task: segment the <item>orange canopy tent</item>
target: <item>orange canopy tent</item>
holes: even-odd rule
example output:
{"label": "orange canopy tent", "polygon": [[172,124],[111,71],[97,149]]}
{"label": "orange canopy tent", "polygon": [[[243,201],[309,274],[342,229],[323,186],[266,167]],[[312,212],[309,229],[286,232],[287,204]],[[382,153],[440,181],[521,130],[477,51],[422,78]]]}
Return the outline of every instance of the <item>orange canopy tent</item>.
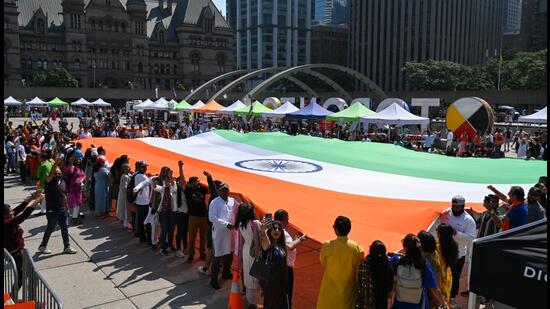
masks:
{"label": "orange canopy tent", "polygon": [[195,112],[200,113],[214,113],[219,110],[225,107],[221,105],[214,100],[211,100],[209,103],[204,106],[200,108],[195,110]]}

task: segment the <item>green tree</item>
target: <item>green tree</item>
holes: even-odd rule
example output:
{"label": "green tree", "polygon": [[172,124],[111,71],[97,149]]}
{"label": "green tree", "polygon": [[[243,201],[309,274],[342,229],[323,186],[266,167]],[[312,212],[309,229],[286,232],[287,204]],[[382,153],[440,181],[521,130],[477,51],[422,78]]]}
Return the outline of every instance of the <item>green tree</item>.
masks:
{"label": "green tree", "polygon": [[471,90],[486,89],[491,86],[491,82],[487,78],[482,69],[472,67],[448,61],[441,61],[429,60],[423,63],[413,62],[407,62],[404,69],[411,89],[416,90]]}
{"label": "green tree", "polygon": [[43,73],[35,73],[33,77],[33,83],[35,86],[52,87],[65,87],[74,88],[78,87],[78,81],[64,68],[56,68]]}
{"label": "green tree", "polygon": [[547,70],[547,61],[546,63],[547,49],[535,52],[521,52],[503,59],[495,58],[490,59],[484,67],[495,89],[498,87],[499,64],[501,75],[501,89],[506,90],[533,90],[545,88],[547,80],[546,74]]}

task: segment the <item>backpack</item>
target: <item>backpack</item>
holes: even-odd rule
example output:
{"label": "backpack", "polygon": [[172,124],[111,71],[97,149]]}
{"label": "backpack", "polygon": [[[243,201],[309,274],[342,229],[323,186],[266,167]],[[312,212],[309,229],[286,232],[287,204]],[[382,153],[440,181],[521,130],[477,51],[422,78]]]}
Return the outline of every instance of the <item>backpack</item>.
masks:
{"label": "backpack", "polygon": [[126,190],[128,191],[126,192],[127,198],[127,202],[129,203],[133,203],[135,200],[137,196],[137,193],[134,193],[133,190],[136,184],[135,183],[135,178],[137,174],[137,173],[133,175],[132,175],[129,182]]}
{"label": "backpack", "polygon": [[396,291],[396,299],[401,302],[403,302],[415,304],[419,304],[422,298],[423,287],[422,286],[422,271],[414,267],[414,265],[405,265],[401,264],[403,265],[398,265],[396,273],[397,278]]}

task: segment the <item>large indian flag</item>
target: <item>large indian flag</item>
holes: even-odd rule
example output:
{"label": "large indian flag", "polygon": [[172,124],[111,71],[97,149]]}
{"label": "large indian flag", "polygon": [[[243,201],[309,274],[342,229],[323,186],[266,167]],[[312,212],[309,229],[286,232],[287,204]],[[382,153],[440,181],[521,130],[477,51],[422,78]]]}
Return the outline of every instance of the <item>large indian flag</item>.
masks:
{"label": "large indian flag", "polygon": [[374,143],[351,142],[302,136],[291,136],[281,133],[254,133],[242,134],[232,131],[214,131],[183,140],[170,140],[158,138],[130,139],[99,138],[81,140],[86,147],[92,144],[105,147],[110,161],[123,154],[127,154],[132,161],[145,160],[150,166],[149,171],[155,173],[165,165],[177,171],[177,160],[185,161],[184,173],[186,177],[197,176],[204,178],[202,171],[209,171],[214,178],[229,183],[231,191],[242,194],[263,212],[273,212],[283,207],[290,213],[292,224],[315,240],[322,241],[334,238],[332,226],[335,216],[342,215],[350,217],[352,221],[351,237],[357,240],[366,247],[375,239],[383,240],[391,250],[399,249],[402,237],[407,233],[415,233],[428,227],[440,213],[449,207],[451,197],[457,194],[464,195],[469,205],[481,212],[483,197],[489,193],[487,186],[491,184],[506,193],[511,185],[520,185],[526,189],[535,184],[539,177],[546,174],[546,162],[509,159],[496,160],[473,158],[457,158],[411,151],[395,145]]}

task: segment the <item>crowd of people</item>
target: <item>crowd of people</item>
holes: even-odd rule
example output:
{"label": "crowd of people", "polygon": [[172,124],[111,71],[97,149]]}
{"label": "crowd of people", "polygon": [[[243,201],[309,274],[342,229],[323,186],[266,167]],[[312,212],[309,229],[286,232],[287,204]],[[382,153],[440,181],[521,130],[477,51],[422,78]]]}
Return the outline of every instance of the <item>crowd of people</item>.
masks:
{"label": "crowd of people", "polygon": [[[294,285],[294,266],[300,244],[307,239],[307,235],[289,233],[290,214],[284,209],[260,217],[254,207],[231,193],[229,184],[216,179],[206,171],[207,184],[202,184],[198,175],[185,176],[183,161],[179,161],[177,172],[164,165],[157,176],[149,173],[147,163],[139,160],[132,167],[128,155],[121,155],[111,164],[106,157],[106,148],[92,146],[84,150],[81,143],[70,142],[74,138],[87,138],[93,136],[111,136],[126,137],[155,136],[184,138],[214,128],[249,129],[229,119],[220,119],[212,124],[189,122],[174,131],[161,124],[154,125],[144,118],[140,124],[130,124],[130,130],[120,125],[120,116],[108,112],[98,121],[88,121],[83,117],[75,136],[63,118],[59,119],[60,132],[55,132],[49,120],[40,123],[28,122],[15,128],[10,122],[5,125],[5,168],[7,173],[18,173],[23,184],[36,184],[40,189],[16,209],[4,204],[4,239],[7,250],[16,255],[24,248],[23,232],[19,225],[35,208],[47,216],[47,227],[38,251],[49,255],[48,242],[56,224],[60,225],[65,254],[77,253],[69,244],[68,226],[82,224],[82,210],[88,208],[101,218],[113,217],[140,242],[165,256],[172,255],[192,263],[198,259],[204,261],[197,271],[210,277],[210,287],[220,289],[220,281],[233,278],[232,269],[241,272],[247,302],[252,309],[263,302],[263,308],[291,308]],[[490,186],[484,204],[486,211],[480,214],[466,208],[466,200],[460,196],[453,196],[450,209],[441,216],[441,223],[433,234],[426,231],[404,235],[403,248],[398,253],[387,252],[384,243],[378,240],[370,244],[366,257],[361,245],[348,238],[352,226],[350,219],[342,216],[336,218],[333,227],[336,239],[323,243],[320,255],[320,262],[324,272],[316,308],[457,308],[456,299],[459,292],[459,281],[467,256],[468,249],[473,239],[517,227],[546,217],[547,178],[542,176],[538,183],[526,195],[522,187],[512,187],[507,195]]]}

